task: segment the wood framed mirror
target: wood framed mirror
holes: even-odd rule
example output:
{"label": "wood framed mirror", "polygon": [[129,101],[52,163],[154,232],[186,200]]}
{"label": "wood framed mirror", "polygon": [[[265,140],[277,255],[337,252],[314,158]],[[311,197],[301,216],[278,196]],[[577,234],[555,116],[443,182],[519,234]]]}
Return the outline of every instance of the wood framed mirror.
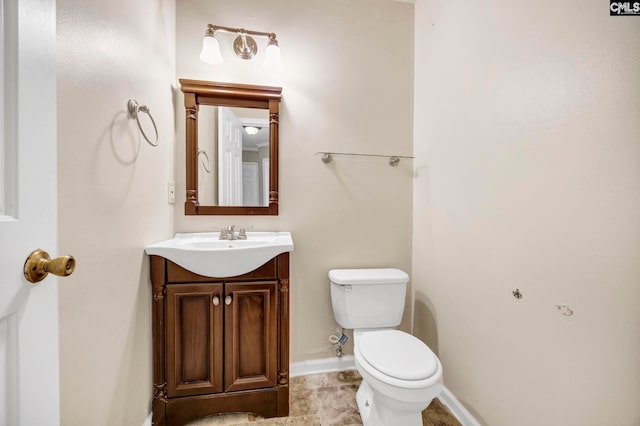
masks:
{"label": "wood framed mirror", "polygon": [[278,87],[225,83],[180,79],[186,113],[186,190],[185,215],[278,215],[278,156],[279,110],[282,89]]}

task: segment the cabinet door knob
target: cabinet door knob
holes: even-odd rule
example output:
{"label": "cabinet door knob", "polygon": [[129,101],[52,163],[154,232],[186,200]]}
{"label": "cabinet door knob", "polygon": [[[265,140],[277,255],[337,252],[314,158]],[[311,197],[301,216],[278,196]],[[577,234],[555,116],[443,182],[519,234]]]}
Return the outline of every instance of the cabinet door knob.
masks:
{"label": "cabinet door knob", "polygon": [[212,302],[214,306],[218,306],[220,302],[220,300],[218,296],[214,296]]}
{"label": "cabinet door knob", "polygon": [[232,302],[232,296],[230,295],[225,298],[225,303],[226,305],[230,305]]}

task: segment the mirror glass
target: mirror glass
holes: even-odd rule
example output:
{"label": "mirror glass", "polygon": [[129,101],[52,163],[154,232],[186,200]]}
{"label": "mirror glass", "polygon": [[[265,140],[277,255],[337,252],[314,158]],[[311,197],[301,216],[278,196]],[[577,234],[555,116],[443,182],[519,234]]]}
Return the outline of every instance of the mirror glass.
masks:
{"label": "mirror glass", "polygon": [[185,215],[278,215],[278,157],[279,111],[282,88],[276,87],[180,79],[184,100],[186,127],[186,188]]}
{"label": "mirror glass", "polygon": [[206,105],[200,105],[198,116],[198,200],[201,205],[216,206],[269,206],[269,111],[265,109]]}

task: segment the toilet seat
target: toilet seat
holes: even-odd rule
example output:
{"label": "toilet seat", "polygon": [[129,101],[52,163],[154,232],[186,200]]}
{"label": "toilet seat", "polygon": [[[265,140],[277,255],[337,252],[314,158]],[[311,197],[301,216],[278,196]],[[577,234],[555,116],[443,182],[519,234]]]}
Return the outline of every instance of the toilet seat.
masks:
{"label": "toilet seat", "polygon": [[427,345],[412,335],[398,330],[382,330],[363,333],[359,338],[357,351],[361,357],[361,366],[380,378],[385,377],[393,382],[408,381],[417,385],[416,381],[425,381],[434,375],[439,370],[439,363],[436,356]]}

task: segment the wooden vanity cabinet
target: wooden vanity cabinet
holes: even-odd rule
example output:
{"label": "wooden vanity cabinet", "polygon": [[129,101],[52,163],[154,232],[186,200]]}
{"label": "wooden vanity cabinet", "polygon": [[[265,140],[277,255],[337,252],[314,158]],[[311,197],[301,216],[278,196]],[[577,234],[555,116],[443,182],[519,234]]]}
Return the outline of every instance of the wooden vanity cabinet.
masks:
{"label": "wooden vanity cabinet", "polygon": [[265,417],[288,416],[289,324],[288,308],[289,254],[284,252],[261,267],[245,275],[228,278],[214,278],[197,275],[159,256],[151,256],[151,277],[153,292],[153,359],[154,379],[153,424],[171,426],[184,424],[196,419],[220,413],[235,412],[251,412]]}

